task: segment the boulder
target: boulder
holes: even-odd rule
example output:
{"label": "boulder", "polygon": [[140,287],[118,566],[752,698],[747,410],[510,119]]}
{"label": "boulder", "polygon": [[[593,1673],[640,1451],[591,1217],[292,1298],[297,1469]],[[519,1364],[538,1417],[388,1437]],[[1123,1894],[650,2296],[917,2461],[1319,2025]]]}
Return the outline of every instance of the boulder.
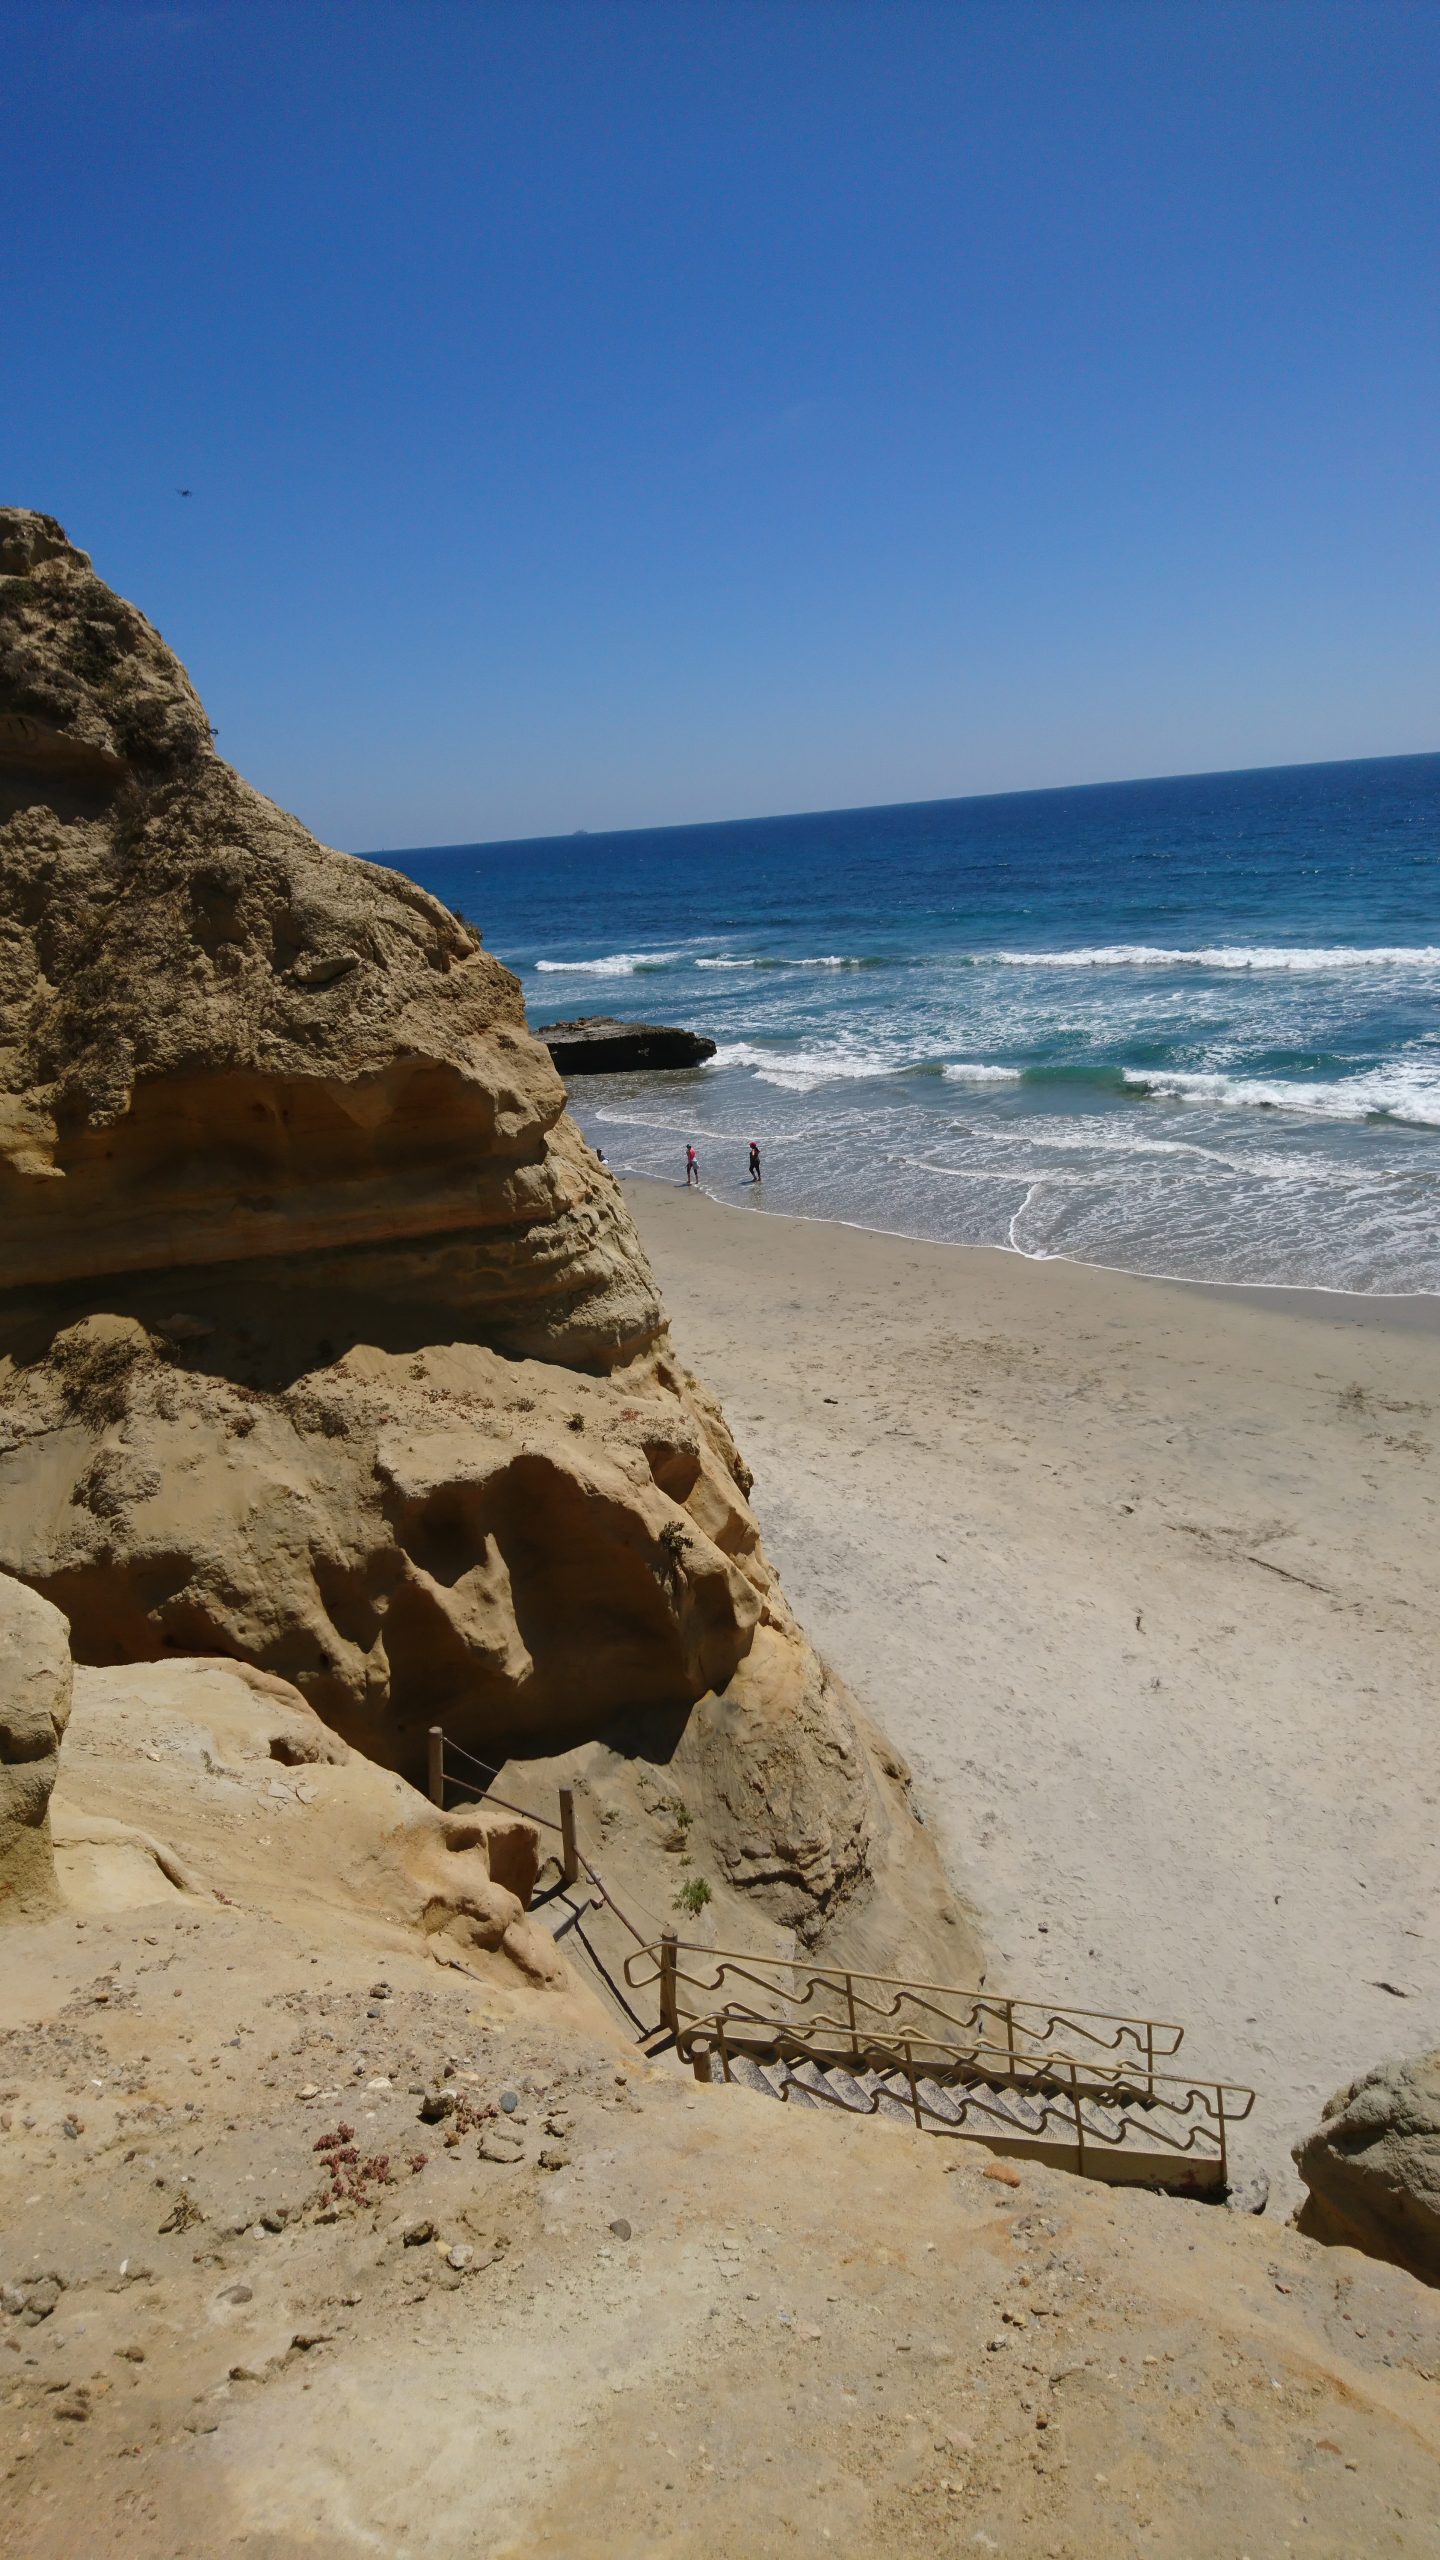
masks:
{"label": "boulder", "polygon": [[60,1611],[31,1588],[0,1574],[0,1920],[43,1916],[57,1902],[49,1814],[50,1800],[59,1770],[60,1744],[71,1712],[72,1670],[67,1624]]}
{"label": "boulder", "polygon": [[692,1067],[716,1055],[715,1041],[681,1028],[623,1021],[597,1015],[543,1026],[536,1034],[545,1044],[555,1067],[562,1076]]}
{"label": "boulder", "polygon": [[1317,2128],[1294,2147],[1293,2157],[1310,2194],[1296,2218],[1302,2232],[1327,2243],[1348,2245],[1406,2268],[1429,2285],[1440,2285],[1440,2051],[1379,2064],[1330,2098]]}

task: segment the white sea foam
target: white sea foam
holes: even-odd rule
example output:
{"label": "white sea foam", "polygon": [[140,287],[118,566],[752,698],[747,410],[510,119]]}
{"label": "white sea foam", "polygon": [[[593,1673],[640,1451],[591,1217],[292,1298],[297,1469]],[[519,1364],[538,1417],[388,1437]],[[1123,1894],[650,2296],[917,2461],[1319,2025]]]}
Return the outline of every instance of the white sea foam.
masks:
{"label": "white sea foam", "polygon": [[682,949],[622,953],[586,960],[559,960],[539,959],[530,965],[539,973],[597,976],[626,976],[672,964],[686,956]]}
{"label": "white sea foam", "polygon": [[977,1084],[996,1084],[1022,1081],[1022,1070],[1012,1067],[976,1062],[952,1062],[943,1067],[943,1075],[946,1080]]}
{"label": "white sea foam", "polygon": [[1296,1080],[1253,1078],[1215,1071],[1161,1072],[1124,1071],[1125,1084],[1152,1097],[1211,1103],[1224,1108],[1280,1110],[1346,1121],[1361,1121],[1379,1116],[1423,1127],[1440,1127],[1440,1073],[1417,1065],[1399,1064],[1339,1079],[1307,1084]]}
{"label": "white sea foam", "polygon": [[1228,945],[1188,949],[1143,945],[1114,945],[1053,951],[1000,951],[992,956],[999,965],[1053,969],[1126,967],[1159,968],[1201,967],[1211,970],[1310,973],[1380,966],[1392,968],[1440,969],[1440,946],[1324,946],[1308,947]]}
{"label": "white sea foam", "polygon": [[798,1049],[785,1054],[743,1042],[720,1045],[709,1065],[711,1070],[727,1067],[749,1067],[757,1080],[794,1092],[808,1092],[827,1082],[870,1079],[902,1072],[906,1063],[890,1054],[837,1046],[824,1049]]}
{"label": "white sea foam", "polygon": [[693,963],[697,969],[723,971],[780,969],[784,968],[861,969],[882,965],[879,960],[862,955],[832,955],[723,955],[699,958]]}

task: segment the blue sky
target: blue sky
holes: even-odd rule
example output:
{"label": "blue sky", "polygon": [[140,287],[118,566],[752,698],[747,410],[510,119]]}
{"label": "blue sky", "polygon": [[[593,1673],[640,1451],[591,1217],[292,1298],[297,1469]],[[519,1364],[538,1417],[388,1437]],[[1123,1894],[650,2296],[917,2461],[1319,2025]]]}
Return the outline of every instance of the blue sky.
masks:
{"label": "blue sky", "polygon": [[232,760],[330,840],[360,849],[647,824],[1440,746],[1438,7],[1315,0],[940,0],[415,0],[129,7],[124,0],[0,0],[0,194],[8,244],[0,495],[53,511],[185,656]]}

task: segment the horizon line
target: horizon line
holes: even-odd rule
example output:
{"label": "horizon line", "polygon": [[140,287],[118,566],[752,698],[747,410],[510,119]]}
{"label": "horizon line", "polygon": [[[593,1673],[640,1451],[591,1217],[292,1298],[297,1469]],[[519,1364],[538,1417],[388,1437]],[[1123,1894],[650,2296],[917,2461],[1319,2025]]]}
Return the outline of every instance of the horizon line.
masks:
{"label": "horizon line", "polygon": [[374,862],[407,853],[447,854],[505,849],[512,846],[569,843],[579,840],[601,842],[619,837],[710,831],[836,816],[882,815],[905,809],[944,808],[998,800],[1044,797],[1087,791],[1119,790],[1159,782],[1243,778],[1260,775],[1440,758],[1440,747],[1379,755],[1298,760],[1259,766],[1203,768],[1177,773],[1152,773],[1099,780],[963,794],[938,795],[911,801],[890,801],[764,812],[721,819],[672,821],[637,827],[573,828],[532,835],[370,848],[353,857]]}

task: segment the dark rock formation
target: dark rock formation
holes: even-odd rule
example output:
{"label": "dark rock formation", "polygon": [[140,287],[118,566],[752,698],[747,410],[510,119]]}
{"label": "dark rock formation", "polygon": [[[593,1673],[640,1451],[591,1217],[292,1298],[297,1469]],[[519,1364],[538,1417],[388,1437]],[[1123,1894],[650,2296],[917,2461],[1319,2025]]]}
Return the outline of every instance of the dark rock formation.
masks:
{"label": "dark rock formation", "polygon": [[641,1070],[683,1068],[701,1064],[715,1054],[716,1042],[681,1028],[624,1022],[611,1017],[595,1016],[554,1023],[540,1028],[536,1036],[544,1042],[560,1075],[569,1076]]}

